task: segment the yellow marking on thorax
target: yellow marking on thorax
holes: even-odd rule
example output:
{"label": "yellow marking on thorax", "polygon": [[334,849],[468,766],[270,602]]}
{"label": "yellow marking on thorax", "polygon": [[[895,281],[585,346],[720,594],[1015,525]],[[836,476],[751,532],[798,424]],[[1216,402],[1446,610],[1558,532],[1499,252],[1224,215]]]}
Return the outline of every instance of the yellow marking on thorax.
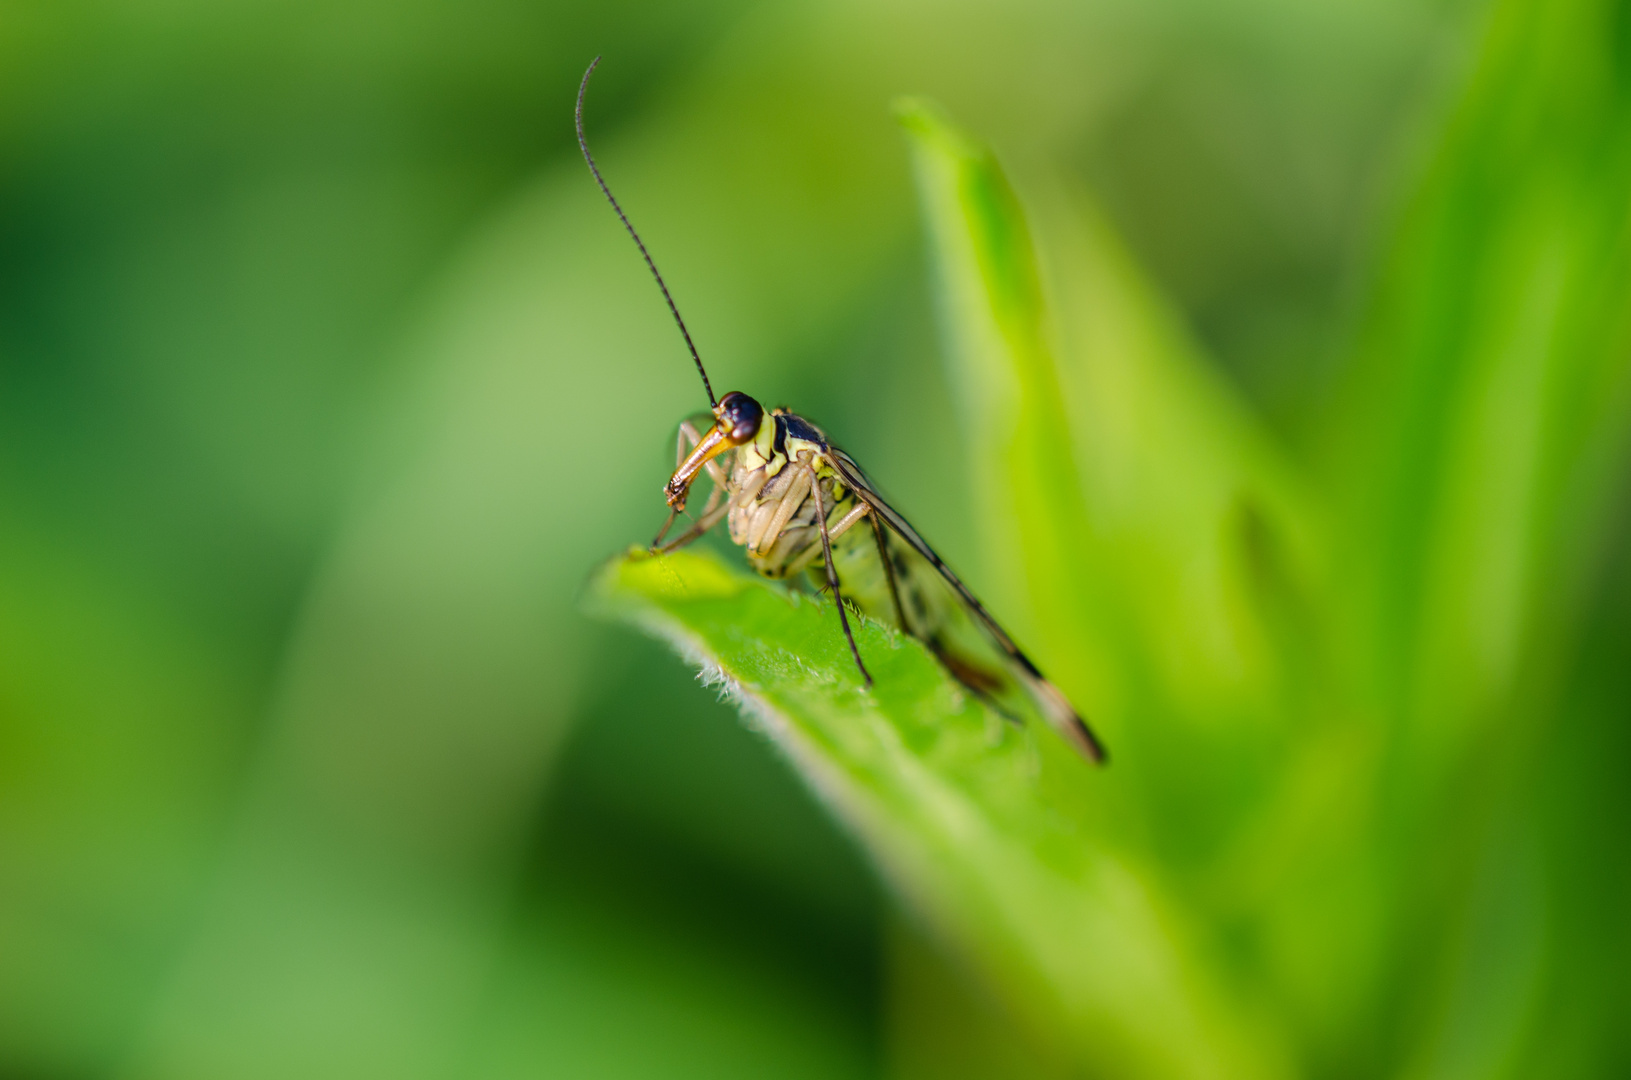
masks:
{"label": "yellow marking on thorax", "polygon": [[[774,448],[776,425],[773,417],[767,417],[754,439],[737,450],[739,467],[749,470],[763,469],[767,478],[776,476],[792,461],[796,461],[806,452],[818,476],[831,476],[836,478],[837,474],[828,461],[822,445],[818,442],[789,435],[785,440],[783,453],[775,453]],[[835,490],[837,497],[842,497],[842,486]]]}
{"label": "yellow marking on thorax", "polygon": [[738,460],[743,467],[750,470],[765,468],[767,476],[773,476],[780,472],[786,463],[785,458],[773,453],[775,425],[774,421],[766,417],[754,439],[738,449]]}

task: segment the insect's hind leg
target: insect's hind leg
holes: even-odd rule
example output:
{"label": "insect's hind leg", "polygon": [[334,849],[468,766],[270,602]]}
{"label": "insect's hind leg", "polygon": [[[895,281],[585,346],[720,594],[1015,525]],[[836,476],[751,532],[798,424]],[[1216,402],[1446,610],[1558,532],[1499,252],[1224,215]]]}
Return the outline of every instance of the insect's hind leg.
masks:
{"label": "insect's hind leg", "polygon": [[[835,526],[829,526],[829,542],[837,540],[853,526],[857,521],[871,513],[870,507],[864,503],[860,503],[840,520]],[[785,577],[792,578],[806,569],[815,558],[820,549],[815,545],[810,545],[805,552],[791,562],[783,573]]]}
{"label": "insect's hind leg", "polygon": [[914,634],[905,615],[905,609],[901,599],[894,567],[889,555],[884,529],[876,513],[868,514],[874,536],[879,557],[881,561],[889,592],[897,618],[898,625],[901,631],[909,635]]}
{"label": "insect's hind leg", "polygon": [[832,591],[843,631],[856,664],[868,688],[873,685],[873,680],[861,657],[848,620],[838,577],[831,553],[831,541],[819,484],[813,470],[806,464],[804,468],[810,479],[810,497],[814,500],[816,521],[818,525],[828,584]]}

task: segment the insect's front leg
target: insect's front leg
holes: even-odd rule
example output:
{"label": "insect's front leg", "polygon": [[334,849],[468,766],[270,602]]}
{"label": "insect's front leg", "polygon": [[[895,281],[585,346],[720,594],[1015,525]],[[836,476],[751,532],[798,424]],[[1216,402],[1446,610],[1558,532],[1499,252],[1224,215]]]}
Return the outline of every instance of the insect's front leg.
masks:
{"label": "insect's front leg", "polygon": [[[682,420],[679,426],[676,451],[676,469],[683,465],[688,455],[701,441],[702,435],[690,420]],[[716,460],[709,460],[704,467],[713,483],[713,489],[702,513],[705,520],[713,511],[723,491],[728,487],[728,477]],[[653,551],[658,550],[669,530],[677,519],[679,512],[672,509],[650,546]]]}
{"label": "insect's front leg", "polygon": [[696,521],[691,528],[673,540],[659,546],[661,535],[651,549],[654,554],[666,554],[692,542],[704,534],[729,513],[730,506],[728,502],[715,508],[714,504],[718,502],[716,489],[715,497],[711,498],[703,516]]}
{"label": "insect's front leg", "polygon": [[814,473],[808,466],[801,463],[788,484],[775,493],[773,504],[762,505],[756,512],[747,534],[746,543],[750,556],[762,556],[770,551],[808,495],[814,481]]}

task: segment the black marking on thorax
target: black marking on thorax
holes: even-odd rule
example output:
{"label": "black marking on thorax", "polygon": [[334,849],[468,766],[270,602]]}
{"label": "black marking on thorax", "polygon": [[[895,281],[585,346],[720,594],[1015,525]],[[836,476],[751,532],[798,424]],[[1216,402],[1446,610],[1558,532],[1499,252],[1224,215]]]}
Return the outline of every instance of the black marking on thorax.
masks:
{"label": "black marking on thorax", "polygon": [[786,445],[787,429],[784,415],[778,412],[772,416],[776,425],[772,445],[773,455],[786,456]]}
{"label": "black marking on thorax", "polygon": [[793,438],[811,442],[825,448],[827,444],[824,434],[812,424],[795,414],[789,413],[779,413],[777,417],[778,423],[778,439],[785,433]]}

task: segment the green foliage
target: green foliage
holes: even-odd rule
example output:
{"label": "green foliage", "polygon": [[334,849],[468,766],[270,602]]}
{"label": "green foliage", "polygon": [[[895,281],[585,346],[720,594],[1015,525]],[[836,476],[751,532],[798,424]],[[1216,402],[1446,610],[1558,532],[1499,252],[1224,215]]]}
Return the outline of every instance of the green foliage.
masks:
{"label": "green foliage", "polygon": [[[1627,16],[1610,0],[1328,0],[844,2],[476,0],[198,2],[0,0],[0,1033],[3,1077],[308,1078],[1222,1076],[1586,1077],[1628,1072],[1631,870],[1619,854],[1631,812],[1631,570],[1622,515],[1630,441]],[[961,698],[913,643],[863,627],[888,683],[860,694],[829,607],[743,577],[730,555],[613,563],[596,578],[595,603],[713,657],[756,701],[752,731],[663,646],[580,612],[584,575],[657,527],[674,423],[703,399],[662,300],[577,156],[569,106],[586,62],[600,53],[588,127],[605,172],[662,266],[718,387],[797,407],[852,450],[1107,737],[1114,763],[1092,771],[1046,732],[1007,728]]]}
{"label": "green foliage", "polygon": [[1621,927],[1561,911],[1590,909],[1592,847],[1559,824],[1580,821],[1569,794],[1547,783],[1549,746],[1586,737],[1616,694],[1595,678],[1584,718],[1578,689],[1596,594],[1619,573],[1613,510],[1630,439],[1631,105],[1607,9],[1512,3],[1494,12],[1477,71],[1386,259],[1354,367],[1319,438],[1327,452],[1301,467],[1209,370],[1179,322],[1086,198],[1038,183],[1035,198],[1020,198],[992,154],[922,101],[902,102],[936,269],[943,336],[990,588],[1054,677],[1106,733],[1114,765],[1101,774],[1080,765],[1047,733],[1014,734],[963,698],[915,643],[863,622],[858,640],[879,678],[876,693],[862,694],[829,609],[749,581],[708,558],[623,559],[600,573],[596,603],[662,637],[720,681],[855,833],[910,907],[985,975],[1061,1068],[1140,1076],[1274,1076],[1294,1073],[1492,1076],[1551,1069],[1552,1028],[1568,1015],[1579,1064],[1610,1050],[1625,1001],[1588,1000],[1613,962],[1586,956],[1585,939],[1624,958]]}
{"label": "green foliage", "polygon": [[861,836],[881,871],[940,932],[966,946],[991,977],[1023,1005],[1035,1036],[1058,1055],[1147,1075],[1274,1074],[1274,1048],[1262,1046],[1246,1018],[1196,964],[1181,915],[1109,823],[1118,808],[1100,776],[1050,733],[1022,733],[959,690],[920,643],[868,619],[856,620],[857,640],[877,683],[865,691],[828,605],[757,581],[709,556],[683,555],[654,559],[637,553],[607,566],[592,585],[593,604],[668,641],[736,701],[750,720],[771,735],[833,810]]}

